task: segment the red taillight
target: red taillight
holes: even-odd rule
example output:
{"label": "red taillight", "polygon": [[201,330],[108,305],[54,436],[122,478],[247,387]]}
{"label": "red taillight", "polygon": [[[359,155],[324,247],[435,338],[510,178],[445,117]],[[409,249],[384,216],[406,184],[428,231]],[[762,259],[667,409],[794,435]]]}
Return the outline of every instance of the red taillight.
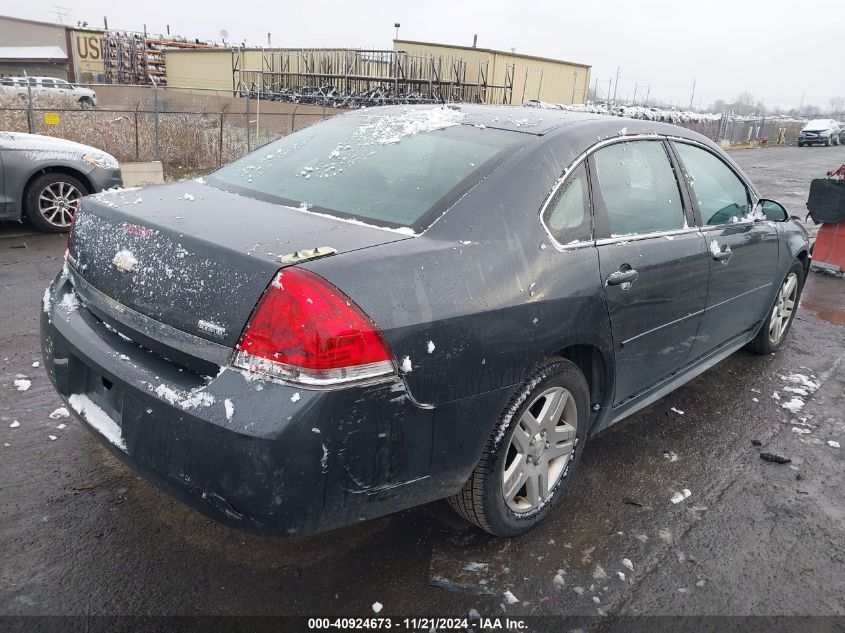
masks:
{"label": "red taillight", "polygon": [[290,381],[308,385],[327,385],[366,379],[393,373],[395,369],[389,349],[377,327],[350,298],[320,276],[302,269],[287,268],[280,271],[265,291],[241,337],[234,361],[235,366]]}

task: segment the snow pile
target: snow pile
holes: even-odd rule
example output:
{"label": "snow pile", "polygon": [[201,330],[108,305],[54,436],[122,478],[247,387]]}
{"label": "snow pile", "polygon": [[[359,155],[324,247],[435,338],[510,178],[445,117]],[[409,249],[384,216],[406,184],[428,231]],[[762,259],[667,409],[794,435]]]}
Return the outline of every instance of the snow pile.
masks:
{"label": "snow pile", "polygon": [[353,134],[353,139],[363,145],[375,144],[380,145],[388,145],[398,143],[405,138],[446,128],[461,124],[465,116],[463,112],[447,107],[427,109],[408,109],[397,115],[374,115],[366,117],[366,121],[360,125]]}
{"label": "snow pile", "polygon": [[84,394],[72,394],[69,399],[69,403],[73,409],[110,442],[122,450],[126,451],[127,449],[120,427],[110,418],[111,417]]}
{"label": "snow pile", "polygon": [[65,407],[59,407],[49,414],[49,419],[57,419],[69,417],[69,410]]}
{"label": "snow pile", "polygon": [[503,594],[507,604],[511,605],[519,602],[519,600],[510,590],[506,590]]}
{"label": "snow pile", "polygon": [[135,270],[138,264],[138,260],[131,251],[124,249],[117,252],[111,261],[117,268],[120,272],[130,272]]}
{"label": "snow pile", "polygon": [[786,381],[789,383],[799,385],[807,390],[811,393],[815,392],[820,387],[821,383],[810,378],[803,374],[796,373],[784,376],[780,376],[781,379]]}
{"label": "snow pile", "polygon": [[691,491],[688,489],[684,489],[680,492],[677,492],[672,496],[671,501],[674,504],[678,504],[691,496]]}
{"label": "snow pile", "polygon": [[75,311],[80,307],[80,303],[78,298],[74,292],[68,292],[63,295],[62,299],[58,305],[68,314]]}
{"label": "snow pile", "polygon": [[211,406],[216,401],[212,394],[196,389],[198,390],[192,390],[188,396],[180,402],[180,406],[187,410],[194,408]]}
{"label": "snow pile", "polygon": [[24,378],[18,378],[14,380],[14,385],[19,392],[24,392],[30,389],[32,383],[31,380]]}
{"label": "snow pile", "polygon": [[781,404],[781,407],[789,411],[794,414],[801,410],[804,407],[805,403],[800,397],[796,396],[790,400]]}

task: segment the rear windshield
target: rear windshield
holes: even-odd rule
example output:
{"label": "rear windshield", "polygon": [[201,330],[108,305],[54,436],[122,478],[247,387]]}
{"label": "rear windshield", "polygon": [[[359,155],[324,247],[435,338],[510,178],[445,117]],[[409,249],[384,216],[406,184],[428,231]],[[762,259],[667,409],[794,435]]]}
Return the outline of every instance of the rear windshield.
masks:
{"label": "rear windshield", "polygon": [[525,142],[526,135],[462,124],[463,113],[446,108],[412,109],[390,114],[358,114],[335,117],[288,135],[220,169],[208,178],[208,184],[243,195],[271,201],[313,212],[353,219],[374,225],[417,232],[424,229],[479,180],[492,171],[516,145]]}

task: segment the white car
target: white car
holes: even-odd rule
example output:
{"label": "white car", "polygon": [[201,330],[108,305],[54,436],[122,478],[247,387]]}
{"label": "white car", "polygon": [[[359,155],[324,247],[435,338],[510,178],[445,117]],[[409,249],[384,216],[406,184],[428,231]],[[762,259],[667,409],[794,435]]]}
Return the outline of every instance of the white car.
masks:
{"label": "white car", "polygon": [[30,85],[34,102],[38,105],[38,101],[46,97],[59,100],[66,103],[76,105],[83,109],[89,109],[96,106],[96,93],[90,89],[72,84],[65,80],[51,77],[0,77],[0,96],[7,95],[15,95],[23,99],[28,99]]}

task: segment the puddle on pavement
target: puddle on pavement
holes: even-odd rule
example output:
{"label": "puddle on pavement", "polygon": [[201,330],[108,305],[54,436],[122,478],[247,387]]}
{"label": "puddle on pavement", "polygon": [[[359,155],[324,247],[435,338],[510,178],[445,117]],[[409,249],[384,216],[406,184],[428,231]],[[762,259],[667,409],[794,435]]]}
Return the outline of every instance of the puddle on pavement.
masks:
{"label": "puddle on pavement", "polygon": [[845,279],[840,279],[830,276],[823,276],[815,275],[809,278],[802,295],[800,306],[814,313],[818,318],[835,325],[845,325]]}

